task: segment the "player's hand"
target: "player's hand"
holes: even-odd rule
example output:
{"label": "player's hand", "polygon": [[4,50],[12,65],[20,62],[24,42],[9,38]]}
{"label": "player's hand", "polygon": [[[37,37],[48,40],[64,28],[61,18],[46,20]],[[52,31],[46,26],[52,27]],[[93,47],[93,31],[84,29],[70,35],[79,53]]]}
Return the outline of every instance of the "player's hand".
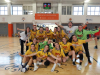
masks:
{"label": "player's hand", "polygon": [[18,54],[21,56],[21,53]]}
{"label": "player's hand", "polygon": [[59,61],[61,61],[61,58],[58,58]]}
{"label": "player's hand", "polygon": [[19,30],[19,28],[16,29]]}
{"label": "player's hand", "polygon": [[26,40],[26,42],[27,44],[28,40]]}

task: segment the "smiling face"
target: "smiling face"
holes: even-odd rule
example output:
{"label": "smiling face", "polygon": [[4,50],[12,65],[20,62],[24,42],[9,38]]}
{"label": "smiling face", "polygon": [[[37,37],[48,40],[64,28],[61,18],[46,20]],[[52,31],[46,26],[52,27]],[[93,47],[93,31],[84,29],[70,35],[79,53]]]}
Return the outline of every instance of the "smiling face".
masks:
{"label": "smiling face", "polygon": [[47,44],[44,49],[44,53],[45,51],[46,53],[49,48],[49,46]]}
{"label": "smiling face", "polygon": [[43,28],[40,28],[40,32],[43,32]]}
{"label": "smiling face", "polygon": [[61,30],[59,26],[58,29],[59,32]]}
{"label": "smiling face", "polygon": [[46,32],[49,32],[49,28],[47,26],[46,28]]}
{"label": "smiling face", "polygon": [[28,33],[30,30],[29,26],[26,30],[27,30]]}
{"label": "smiling face", "polygon": [[35,45],[32,44],[31,47],[32,51],[36,50],[35,49]]}
{"label": "smiling face", "polygon": [[82,31],[83,27],[81,26],[79,26],[78,29],[80,31]]}
{"label": "smiling face", "polygon": [[59,48],[59,44],[57,43],[55,43],[55,47],[58,48]]}
{"label": "smiling face", "polygon": [[77,37],[75,36],[73,36],[72,40],[76,42],[77,41]]}
{"label": "smiling face", "polygon": [[34,31],[38,30],[37,29],[37,27],[35,26],[33,26]]}
{"label": "smiling face", "polygon": [[72,22],[69,22],[68,25],[70,29],[72,26]]}
{"label": "smiling face", "polygon": [[52,40],[50,38],[48,41],[48,44],[51,44]]}
{"label": "smiling face", "polygon": [[66,39],[66,38],[63,38],[62,40],[65,44],[67,40]]}
{"label": "smiling face", "polygon": [[33,41],[35,44],[37,40],[36,39],[35,37],[33,40]]}

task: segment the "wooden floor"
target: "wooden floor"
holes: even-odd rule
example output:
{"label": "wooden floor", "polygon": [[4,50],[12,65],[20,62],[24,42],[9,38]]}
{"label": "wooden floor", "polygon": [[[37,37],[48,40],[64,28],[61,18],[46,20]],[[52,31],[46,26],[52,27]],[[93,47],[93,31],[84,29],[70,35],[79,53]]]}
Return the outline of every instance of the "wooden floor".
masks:
{"label": "wooden floor", "polygon": [[100,41],[98,41],[99,49],[97,50],[94,49],[94,41],[89,42],[89,49],[91,57],[92,65],[87,64],[87,59],[84,53],[84,61],[82,65],[82,70],[80,71],[77,70],[78,63],[77,66],[73,66],[71,60],[69,59],[66,63],[62,63],[61,67],[59,67],[57,66],[54,72],[51,72],[51,67],[52,69],[53,64],[49,64],[51,65],[47,67],[43,66],[39,66],[41,67],[35,72],[33,72],[33,68],[32,65],[26,73],[22,73],[19,68],[19,66],[21,62],[21,57],[17,54],[21,51],[20,50],[19,38],[16,37],[12,38],[4,37],[0,37],[0,75],[52,75],[50,74],[55,75],[100,75]]}

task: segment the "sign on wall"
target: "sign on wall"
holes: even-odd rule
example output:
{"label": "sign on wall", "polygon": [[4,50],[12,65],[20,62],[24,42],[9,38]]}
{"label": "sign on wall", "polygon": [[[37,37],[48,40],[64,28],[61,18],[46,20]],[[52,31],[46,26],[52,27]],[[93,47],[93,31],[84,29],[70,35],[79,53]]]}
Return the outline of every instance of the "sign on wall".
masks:
{"label": "sign on wall", "polygon": [[35,20],[59,20],[59,14],[37,14],[36,12],[35,16]]}

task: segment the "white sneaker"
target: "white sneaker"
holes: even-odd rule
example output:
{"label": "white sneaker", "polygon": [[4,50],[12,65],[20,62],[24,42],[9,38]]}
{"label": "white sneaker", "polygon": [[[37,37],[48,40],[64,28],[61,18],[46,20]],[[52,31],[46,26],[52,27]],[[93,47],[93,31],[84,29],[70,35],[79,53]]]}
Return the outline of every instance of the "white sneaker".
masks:
{"label": "white sneaker", "polygon": [[36,64],[39,65],[39,61],[38,60]]}
{"label": "white sneaker", "polygon": [[52,72],[55,70],[52,68],[51,71]]}
{"label": "white sneaker", "polygon": [[27,69],[26,68],[22,68],[22,72],[25,73]]}
{"label": "white sneaker", "polygon": [[80,66],[79,64],[78,70],[81,70],[82,68],[81,64]]}
{"label": "white sneaker", "polygon": [[33,71],[36,71],[38,68],[38,66],[35,66]]}
{"label": "white sneaker", "polygon": [[61,66],[61,64],[59,63],[56,64],[59,66]]}

